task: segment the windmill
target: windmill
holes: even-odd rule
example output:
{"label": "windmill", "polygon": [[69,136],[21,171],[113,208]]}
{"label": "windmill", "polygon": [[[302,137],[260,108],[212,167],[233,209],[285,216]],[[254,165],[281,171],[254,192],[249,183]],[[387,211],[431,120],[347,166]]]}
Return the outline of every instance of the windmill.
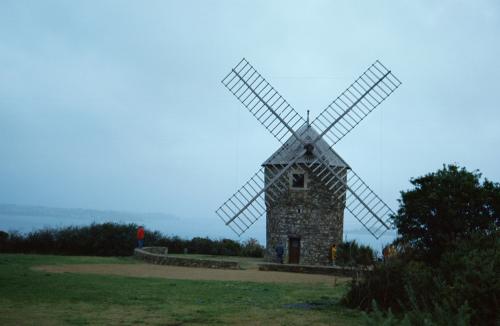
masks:
{"label": "windmill", "polygon": [[342,93],[334,100],[311,122],[300,115],[290,105],[254,68],[246,59],[242,59],[222,80],[223,84],[282,145],[249,180],[216,210],[216,214],[239,236],[243,233],[261,217],[267,213],[267,254],[271,257],[274,246],[284,243],[290,262],[316,264],[325,264],[328,260],[329,247],[342,240],[343,217],[345,209],[355,217],[371,235],[378,239],[386,231],[391,228],[390,222],[391,210],[332,148],[336,144],[402,84],[378,59],[370,66]]}

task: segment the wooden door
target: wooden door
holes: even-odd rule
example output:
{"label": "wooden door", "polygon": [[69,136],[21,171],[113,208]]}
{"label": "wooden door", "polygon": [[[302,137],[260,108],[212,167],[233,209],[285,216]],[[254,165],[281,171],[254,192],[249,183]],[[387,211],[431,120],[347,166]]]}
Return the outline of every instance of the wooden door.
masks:
{"label": "wooden door", "polygon": [[290,238],[289,239],[289,263],[292,264],[299,264],[300,258],[300,238],[292,237]]}

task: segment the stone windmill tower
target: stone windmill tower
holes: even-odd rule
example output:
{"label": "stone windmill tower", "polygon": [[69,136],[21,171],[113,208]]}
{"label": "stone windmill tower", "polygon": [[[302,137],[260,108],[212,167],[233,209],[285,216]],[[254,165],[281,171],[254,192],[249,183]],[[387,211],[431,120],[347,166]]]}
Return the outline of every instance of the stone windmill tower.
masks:
{"label": "stone windmill tower", "polygon": [[[300,263],[309,265],[329,263],[329,249],[331,245],[341,243],[343,236],[343,225],[345,202],[345,196],[338,198],[333,191],[329,189],[308,165],[314,156],[306,153],[297,160],[296,165],[279,181],[285,184],[288,183],[288,190],[280,194],[278,200],[271,200],[273,193],[268,189],[265,194],[267,215],[266,227],[267,249],[266,255],[271,261],[275,254],[275,249],[278,244],[282,245],[287,253],[289,263]],[[291,138],[263,163],[266,186],[271,179],[274,171],[286,165],[297,153],[302,147],[293,146],[295,139]],[[319,139],[314,146],[324,150],[333,169],[337,170],[341,179],[346,180],[346,171],[349,167],[337,153],[332,150],[327,152],[329,146],[323,139]],[[296,131],[305,143],[317,137],[318,133],[307,123]],[[343,186],[339,183],[336,190],[342,191]]]}
{"label": "stone windmill tower", "polygon": [[275,248],[280,243],[284,248],[287,263],[318,265],[328,264],[330,248],[342,240],[344,214],[345,210],[352,215],[377,239],[390,227],[389,219],[392,211],[362,180],[332,148],[340,140],[396,89],[401,83],[387,68],[378,61],[373,64],[360,76],[313,121],[303,119],[288,103],[244,58],[225,78],[221,81],[282,145],[243,186],[215,211],[220,217],[238,236],[243,233],[262,216],[266,214],[267,258],[272,259]]}

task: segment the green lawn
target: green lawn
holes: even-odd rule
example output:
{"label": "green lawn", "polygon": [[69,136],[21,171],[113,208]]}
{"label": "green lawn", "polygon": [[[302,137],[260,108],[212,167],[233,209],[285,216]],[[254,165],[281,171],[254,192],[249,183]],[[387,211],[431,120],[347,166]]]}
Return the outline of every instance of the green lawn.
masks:
{"label": "green lawn", "polygon": [[[244,324],[261,325],[318,325],[359,325],[361,321],[361,313],[338,306],[337,302],[346,289],[346,284],[336,286],[234,282],[174,280],[165,279],[76,274],[69,273],[53,274],[30,270],[31,266],[52,264],[135,263],[131,258],[76,257],[31,255],[13,255],[1,254],[0,259],[0,325],[58,325],[65,324],[80,325],[97,324],[138,325]],[[312,304],[304,308],[304,303]]]}

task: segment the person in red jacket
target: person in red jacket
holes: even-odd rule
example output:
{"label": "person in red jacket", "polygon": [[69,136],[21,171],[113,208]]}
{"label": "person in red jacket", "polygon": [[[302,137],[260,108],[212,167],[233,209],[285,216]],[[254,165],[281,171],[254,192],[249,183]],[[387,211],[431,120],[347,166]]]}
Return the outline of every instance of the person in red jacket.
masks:
{"label": "person in red jacket", "polygon": [[144,244],[144,227],[140,225],[137,231],[138,248],[142,248]]}

